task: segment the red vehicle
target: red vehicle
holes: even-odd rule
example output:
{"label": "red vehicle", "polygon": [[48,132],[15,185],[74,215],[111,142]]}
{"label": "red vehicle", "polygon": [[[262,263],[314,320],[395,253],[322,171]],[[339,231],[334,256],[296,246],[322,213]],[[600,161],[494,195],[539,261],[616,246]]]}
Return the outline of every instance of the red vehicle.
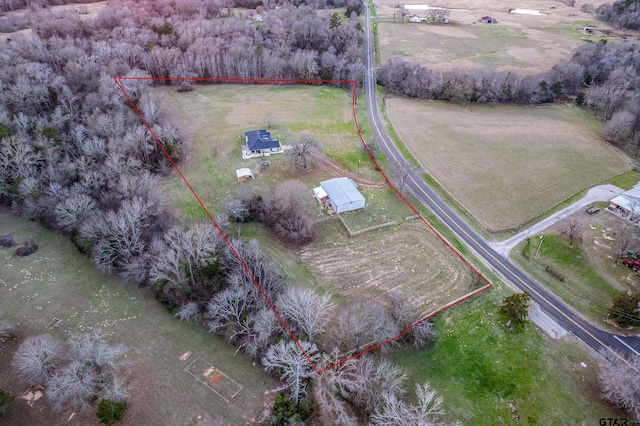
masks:
{"label": "red vehicle", "polygon": [[623,262],[624,265],[633,269],[634,271],[640,269],[640,260],[634,260],[628,259]]}

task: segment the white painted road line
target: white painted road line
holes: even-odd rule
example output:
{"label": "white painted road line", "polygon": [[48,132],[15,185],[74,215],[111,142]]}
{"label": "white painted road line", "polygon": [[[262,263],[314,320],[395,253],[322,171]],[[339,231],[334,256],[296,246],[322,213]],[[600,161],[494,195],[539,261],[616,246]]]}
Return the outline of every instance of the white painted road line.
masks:
{"label": "white painted road line", "polygon": [[630,346],[620,339],[618,336],[614,335],[613,336],[613,337],[625,346],[632,351],[637,355],[640,355],[640,353]]}

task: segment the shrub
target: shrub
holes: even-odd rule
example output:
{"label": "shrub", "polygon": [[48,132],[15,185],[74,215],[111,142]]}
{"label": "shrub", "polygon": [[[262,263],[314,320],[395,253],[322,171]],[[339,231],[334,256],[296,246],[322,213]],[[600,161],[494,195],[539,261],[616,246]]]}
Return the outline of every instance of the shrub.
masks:
{"label": "shrub", "polygon": [[38,245],[33,238],[29,238],[31,239],[25,241],[21,244],[16,247],[13,253],[18,256],[28,256],[34,253],[38,250],[39,246]]}
{"label": "shrub", "polygon": [[116,402],[106,399],[102,399],[98,405],[96,415],[101,423],[106,425],[110,425],[114,423],[123,419],[124,413],[127,407],[126,402]]}
{"label": "shrub", "polygon": [[9,248],[14,247],[17,243],[14,237],[14,233],[8,233],[1,236],[0,237],[0,247]]}

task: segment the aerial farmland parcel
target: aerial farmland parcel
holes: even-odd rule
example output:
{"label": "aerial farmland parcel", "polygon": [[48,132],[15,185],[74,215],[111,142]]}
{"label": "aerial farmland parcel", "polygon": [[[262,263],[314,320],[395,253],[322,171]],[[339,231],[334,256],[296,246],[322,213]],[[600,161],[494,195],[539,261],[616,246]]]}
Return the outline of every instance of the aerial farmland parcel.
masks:
{"label": "aerial farmland parcel", "polygon": [[[337,300],[354,299],[382,299],[390,290],[398,290],[415,298],[419,307],[415,319],[469,292],[472,281],[472,271],[422,223],[413,219],[413,213],[384,183],[364,152],[353,121],[350,92],[336,87],[246,85],[195,86],[192,93],[177,93],[173,87],[160,89],[175,113],[182,127],[191,130],[193,140],[188,157],[181,169],[208,209],[221,211],[220,200],[242,188],[250,188],[257,194],[288,179],[299,179],[311,189],[323,180],[346,175],[355,178],[369,204],[364,210],[349,212],[343,217],[350,227],[364,228],[390,222],[397,224],[351,237],[336,215],[326,215],[319,206],[311,212],[318,218],[319,236],[315,242],[301,249],[284,246],[256,225],[243,225],[239,230],[240,234],[259,240],[263,248],[284,270],[292,284],[305,285],[334,294]],[[291,172],[281,154],[268,156],[271,166],[257,175],[255,181],[237,184],[233,170],[243,166],[258,170],[262,158],[241,160],[240,149],[243,131],[265,127],[286,146],[299,132],[309,132],[320,141],[322,153],[318,154],[316,167],[310,172]],[[180,180],[176,177],[167,181],[168,193],[185,216],[195,220],[204,216]]]}

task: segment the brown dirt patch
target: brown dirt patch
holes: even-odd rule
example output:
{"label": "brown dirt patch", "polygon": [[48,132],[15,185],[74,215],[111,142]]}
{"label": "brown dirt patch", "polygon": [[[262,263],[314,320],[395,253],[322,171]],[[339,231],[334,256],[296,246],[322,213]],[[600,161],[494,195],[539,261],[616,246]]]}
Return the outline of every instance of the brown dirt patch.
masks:
{"label": "brown dirt patch", "polygon": [[[335,291],[349,298],[358,299],[382,299],[390,291],[398,289],[411,298],[421,307],[421,312],[426,313],[466,293],[471,279],[470,270],[457,259],[454,254],[442,248],[441,243],[423,224],[409,222],[390,229],[377,230],[355,237],[346,237],[343,232],[337,233],[327,229],[323,233],[323,239],[300,251],[300,259],[309,265],[325,288]],[[341,225],[336,222],[338,231]]]}

